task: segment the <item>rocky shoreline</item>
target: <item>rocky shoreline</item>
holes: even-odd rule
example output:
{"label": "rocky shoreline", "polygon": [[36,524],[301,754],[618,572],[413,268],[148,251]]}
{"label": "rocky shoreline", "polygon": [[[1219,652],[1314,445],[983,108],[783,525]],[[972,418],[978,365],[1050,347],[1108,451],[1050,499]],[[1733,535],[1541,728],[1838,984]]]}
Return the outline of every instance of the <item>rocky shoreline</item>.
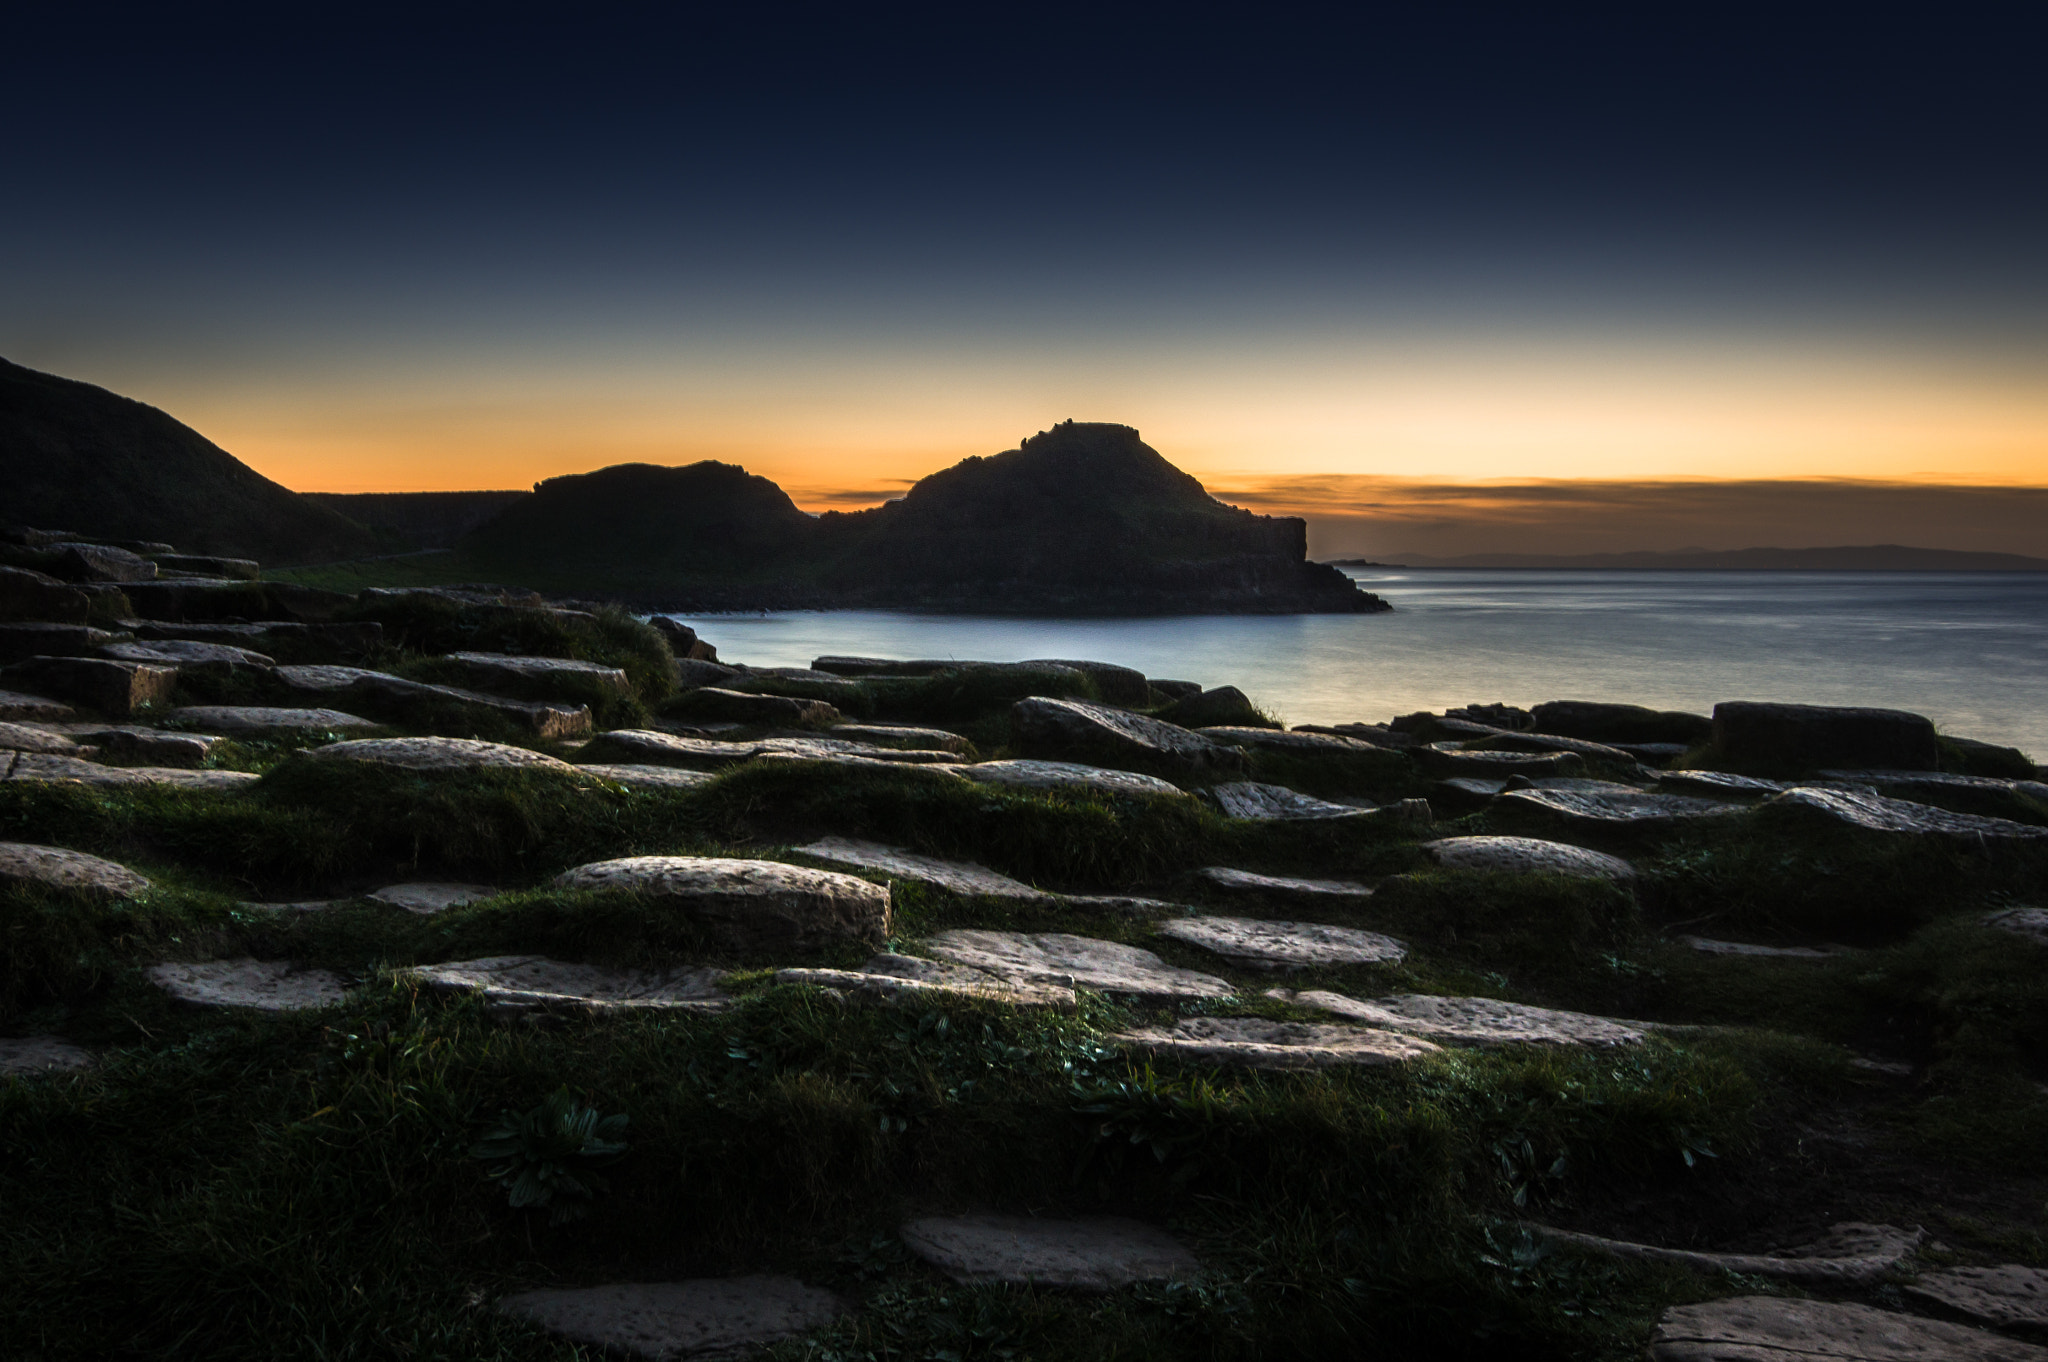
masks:
{"label": "rocky shoreline", "polygon": [[1249,1357],[1317,1354],[2047,1359],[2048,781],[2029,757],[1893,711],[1730,701],[1707,716],[1569,699],[1285,728],[1220,678],[1157,679],[1111,661],[961,662],[824,656],[808,668],[746,667],[680,624],[494,586],[333,593],[264,579],[258,564],[43,536],[34,568],[0,565],[0,1068],[0,1331],[38,1357],[280,1355],[282,1334],[320,1335],[326,1356],[568,1357],[579,1344],[637,1356]]}

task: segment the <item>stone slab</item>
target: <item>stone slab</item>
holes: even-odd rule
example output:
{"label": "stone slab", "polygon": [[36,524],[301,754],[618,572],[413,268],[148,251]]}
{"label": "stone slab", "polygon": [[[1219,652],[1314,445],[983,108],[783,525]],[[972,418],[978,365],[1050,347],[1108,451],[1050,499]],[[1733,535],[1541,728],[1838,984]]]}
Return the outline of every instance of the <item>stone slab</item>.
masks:
{"label": "stone slab", "polygon": [[0,1038],[0,1078],[33,1076],[39,1074],[76,1070],[91,1065],[94,1057],[91,1051],[55,1036],[37,1035],[17,1038]]}
{"label": "stone slab", "polygon": [[291,1011],[324,1007],[342,1002],[344,995],[340,978],[324,970],[300,969],[289,962],[242,958],[204,962],[167,962],[150,967],[146,974],[154,983],[179,1000],[203,1006],[245,1008],[264,1011]]}
{"label": "stone slab", "polygon": [[1818,961],[1831,958],[1837,952],[1807,947],[1783,947],[1719,940],[1694,936],[1681,936],[1677,940],[1697,951],[1714,955]]}
{"label": "stone slab", "polygon": [[960,895],[1040,901],[1058,897],[976,864],[944,860],[877,843],[834,837],[827,837],[793,850],[816,859],[887,874],[893,878],[931,884]]}
{"label": "stone slab", "polygon": [[1668,1248],[1543,1227],[1541,1231],[1546,1237],[1630,1260],[1666,1262],[1712,1271],[1723,1271],[1819,1284],[1869,1285],[1880,1281],[1906,1261],[1927,1237],[1923,1229],[1903,1230],[1887,1225],[1845,1221],[1832,1226],[1816,1241],[1777,1253],[1723,1253]]}
{"label": "stone slab", "polygon": [[563,889],[616,891],[636,894],[688,913],[733,948],[814,948],[850,940],[881,946],[890,925],[889,889],[854,876],[771,861],[673,856],[645,856],[614,859],[577,867],[558,876],[553,883]]}
{"label": "stone slab", "polygon": [[399,973],[439,992],[480,991],[487,1005],[496,1010],[566,1010],[599,1013],[630,1011],[705,1011],[722,1009],[730,1000],[718,986],[725,972],[706,968],[649,971],[556,961],[542,956],[503,956],[412,967]]}
{"label": "stone slab", "polygon": [[44,728],[0,720],[0,749],[22,752],[33,752],[82,756],[78,742],[69,735]]}
{"label": "stone slab", "polygon": [[1646,1034],[1640,1025],[1592,1015],[1547,1009],[1480,997],[1455,997],[1407,994],[1362,1001],[1329,991],[1292,992],[1275,988],[1267,996],[1381,1028],[1421,1035],[1439,1042],[1475,1045],[1514,1044],[1607,1046],[1641,1043]]}
{"label": "stone slab", "polygon": [[1028,760],[1001,760],[964,765],[957,769],[962,776],[983,783],[1035,790],[1086,790],[1112,794],[1138,794],[1184,796],[1184,792],[1170,782],[1158,777],[1067,762]]}
{"label": "stone slab", "polygon": [[1399,1032],[1347,1025],[1272,1021],[1258,1018],[1183,1018],[1170,1028],[1148,1027],[1113,1034],[1113,1040],[1141,1051],[1186,1062],[1266,1069],[1293,1069],[1400,1063],[1439,1051],[1437,1044]]}
{"label": "stone slab", "polygon": [[1031,757],[1056,760],[1083,758],[1120,765],[1130,763],[1164,769],[1189,778],[1241,775],[1249,769],[1249,757],[1242,748],[1215,742],[1191,730],[1106,705],[1082,701],[1033,697],[1017,701],[1011,708],[1011,729],[1018,749]]}
{"label": "stone slab", "polygon": [[199,728],[231,735],[315,732],[339,732],[376,728],[376,722],[337,710],[324,708],[289,708],[246,706],[190,706],[173,709],[166,717],[167,721],[191,724]]}
{"label": "stone slab", "polygon": [[198,671],[217,671],[248,667],[269,669],[276,666],[275,658],[233,645],[202,641],[165,639],[111,643],[99,648],[100,655],[118,660],[167,665]]}
{"label": "stone slab", "polygon": [[2048,1328],[2048,1271],[2017,1265],[1991,1267],[1964,1267],[1923,1275],[1903,1288],[1907,1293],[1926,1299],[1990,1325]]}
{"label": "stone slab", "polygon": [[1934,725],[1924,716],[1898,710],[1739,701],[1716,704],[1712,719],[1712,737],[1720,756],[1734,764],[1755,763],[1793,769],[1869,767],[1933,771],[1939,769],[1940,750]]}
{"label": "stone slab", "polygon": [[224,770],[196,770],[161,767],[116,767],[59,755],[22,753],[5,775],[7,780],[68,782],[107,787],[149,785],[218,792],[239,790],[254,785],[261,778],[253,773]]}
{"label": "stone slab", "polygon": [[1802,786],[1792,788],[1765,801],[1761,808],[1769,812],[1814,814],[1862,830],[1909,836],[1936,836],[1966,840],[2048,840],[2048,828],[1998,818],[1959,813],[1863,791]]}
{"label": "stone slab", "polygon": [[1398,963],[1408,952],[1404,944],[1390,937],[1357,929],[1313,923],[1216,916],[1201,916],[1172,919],[1155,924],[1159,934],[1207,949],[1243,965],[1261,968],[1285,968]]}
{"label": "stone slab", "polygon": [[222,741],[220,736],[196,733],[176,732],[137,726],[72,725],[71,730],[73,737],[98,749],[98,760],[185,769],[198,769],[209,759]]}
{"label": "stone slab", "polygon": [[1362,899],[1372,895],[1374,889],[1361,883],[1347,881],[1271,876],[1219,866],[1202,868],[1198,873],[1203,879],[1226,889],[1313,901],[1335,899]]}
{"label": "stone slab", "polygon": [[748,724],[783,725],[828,725],[841,719],[841,711],[823,701],[745,692],[707,686],[683,693],[670,707],[677,715],[688,718],[725,720]]}
{"label": "stone slab", "polygon": [[79,852],[33,844],[0,842],[0,882],[31,884],[107,897],[128,897],[148,891],[150,883],[146,878],[112,861]]}
{"label": "stone slab", "polygon": [[777,972],[777,982],[827,987],[883,1002],[912,1004],[951,997],[997,1002],[1024,1009],[1048,1009],[1071,1014],[1077,1010],[1077,1000],[1072,983],[1009,981],[983,970],[913,956],[880,954],[857,970],[825,969],[784,969]]}
{"label": "stone slab", "polygon": [[762,751],[761,741],[731,742],[699,738],[649,729],[617,729],[596,735],[578,754],[580,760],[665,765],[710,771],[721,769],[752,759]]}
{"label": "stone slab", "polygon": [[347,760],[419,771],[448,771],[474,769],[535,769],[575,775],[577,768],[554,757],[528,749],[473,739],[438,737],[403,737],[349,740],[309,749],[306,755],[323,760]]}
{"label": "stone slab", "polygon": [[1476,752],[1461,750],[1444,750],[1434,747],[1409,748],[1409,756],[1426,772],[1441,777],[1470,776],[1576,776],[1585,773],[1585,759],[1577,753],[1563,752],[1542,754],[1513,752]]}
{"label": "stone slab", "polygon": [[1658,773],[1658,785],[1677,792],[1719,798],[1760,798],[1781,792],[1789,787],[1782,782],[1744,775],[1704,770],[1683,770]]}
{"label": "stone slab", "polygon": [[732,1357],[746,1354],[776,1341],[830,1325],[847,1310],[834,1294],[787,1277],[744,1276],[725,1278],[537,1290],[506,1296],[497,1305],[497,1312],[535,1325],[554,1335],[621,1355],[660,1362],[686,1357]]}
{"label": "stone slab", "polygon": [[923,1218],[905,1223],[899,1234],[909,1250],[959,1283],[1000,1283],[1104,1291],[1139,1282],[1170,1280],[1194,1275],[1201,1267],[1192,1252],[1166,1232],[1154,1226],[1118,1217],[1093,1217],[1065,1220],[993,1215]]}
{"label": "stone slab", "polygon": [[1536,788],[1504,791],[1499,798],[1570,824],[1598,828],[1634,828],[1645,829],[1675,826],[1695,820],[1741,813],[1743,807],[1720,801],[1686,796],[1648,793],[1584,793]]}
{"label": "stone slab", "polygon": [[1983,919],[1985,925],[2031,938],[2044,945],[2048,945],[2048,909],[2028,906],[1992,912]]}
{"label": "stone slab", "polygon": [[1210,787],[1208,794],[1227,817],[1254,820],[1311,820],[1364,817],[1367,810],[1317,799],[1280,786],[1253,782],[1231,782]]}
{"label": "stone slab", "polygon": [[73,718],[76,712],[71,705],[42,696],[7,690],[0,690],[0,720],[15,721],[61,721]]}
{"label": "stone slab", "polygon": [[1652,1335],[1649,1354],[1653,1362],[2048,1362],[2048,1349],[2012,1340],[1982,1330],[1852,1303],[1753,1295],[1681,1306],[1666,1311]]}
{"label": "stone slab", "polygon": [[1235,987],[1221,978],[1172,966],[1150,951],[1118,943],[1060,933],[1033,934],[957,928],[938,934],[926,944],[932,956],[989,972],[1003,978],[1031,982],[1069,982],[1105,992],[1116,992],[1156,998],[1223,997],[1235,995]]}
{"label": "stone slab", "polygon": [[438,882],[408,882],[383,887],[366,895],[370,900],[401,908],[418,915],[430,915],[497,895],[503,891],[494,887],[474,884]]}
{"label": "stone slab", "polygon": [[112,716],[126,716],[142,705],[169,700],[179,675],[176,666],[82,657],[39,657],[20,663],[10,672],[28,683]]}
{"label": "stone slab", "polygon": [[509,683],[530,686],[545,686],[551,683],[569,682],[585,686],[598,686],[622,698],[632,693],[632,685],[623,669],[577,660],[477,652],[456,652],[446,655],[447,660],[460,665],[470,684],[484,686]]}
{"label": "stone slab", "polygon": [[944,730],[926,727],[873,723],[850,724],[842,723],[833,726],[829,733],[835,737],[877,746],[942,751],[963,755],[970,751],[972,744],[963,736]]}
{"label": "stone slab", "polygon": [[1212,741],[1303,756],[1369,756],[1380,750],[1375,744],[1336,734],[1304,729],[1285,730],[1260,727],[1223,725],[1198,728],[1197,732]]}
{"label": "stone slab", "polygon": [[1627,860],[1574,846],[1540,839],[1500,836],[1476,836],[1441,839],[1423,844],[1422,851],[1438,865],[1448,869],[1509,873],[1548,873],[1575,877],[1626,881],[1635,878],[1635,869]]}
{"label": "stone slab", "polygon": [[633,764],[582,764],[577,768],[588,774],[637,790],[655,792],[671,792],[698,788],[717,778],[712,773],[668,766]]}

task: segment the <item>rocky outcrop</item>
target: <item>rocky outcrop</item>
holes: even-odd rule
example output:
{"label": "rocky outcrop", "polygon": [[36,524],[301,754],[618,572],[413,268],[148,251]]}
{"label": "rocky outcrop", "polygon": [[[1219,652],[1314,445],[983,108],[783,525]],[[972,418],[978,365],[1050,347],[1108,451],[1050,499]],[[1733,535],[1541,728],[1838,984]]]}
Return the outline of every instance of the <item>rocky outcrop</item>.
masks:
{"label": "rocky outcrop", "polygon": [[1229,997],[1237,990],[1221,978],[1169,965],[1153,952],[1117,943],[1061,933],[1028,934],[974,929],[956,929],[940,933],[927,944],[932,954],[946,960],[1024,982],[1068,982],[1103,991],[1160,999]]}

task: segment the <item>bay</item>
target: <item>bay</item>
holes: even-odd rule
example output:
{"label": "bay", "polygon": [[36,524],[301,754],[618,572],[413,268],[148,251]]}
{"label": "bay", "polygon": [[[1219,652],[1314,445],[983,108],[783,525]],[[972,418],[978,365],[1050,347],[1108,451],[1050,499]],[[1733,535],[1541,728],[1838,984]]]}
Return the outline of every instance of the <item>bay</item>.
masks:
{"label": "bay", "polygon": [[1008,661],[1052,657],[1087,658],[1133,666],[1152,676],[1237,686],[1288,723],[1366,721],[1472,702],[1534,703],[1561,698],[1618,701],[1707,713],[1717,701],[1744,699],[1901,708],[1928,715],[1947,733],[2022,747],[2038,760],[2048,759],[2048,573],[1736,572],[1352,569],[1352,577],[1396,606],[1393,614],[1169,617],[1130,619],[1028,618],[848,610],[684,617],[727,658],[758,666],[804,666],[821,654]]}

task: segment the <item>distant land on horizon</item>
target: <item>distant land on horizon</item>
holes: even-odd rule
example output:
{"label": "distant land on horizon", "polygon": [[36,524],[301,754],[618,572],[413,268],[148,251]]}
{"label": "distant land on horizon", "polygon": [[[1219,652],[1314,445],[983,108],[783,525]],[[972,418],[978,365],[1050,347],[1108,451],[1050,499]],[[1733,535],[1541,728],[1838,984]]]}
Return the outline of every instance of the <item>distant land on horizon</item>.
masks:
{"label": "distant land on horizon", "polygon": [[1890,544],[1787,549],[1759,548],[1714,551],[1698,549],[1570,555],[1507,553],[1438,557],[1426,555],[1390,555],[1398,561],[1352,557],[1324,560],[1334,567],[1509,568],[1679,570],[1936,571],[2048,571],[2048,559],[2017,554],[1934,549]]}

